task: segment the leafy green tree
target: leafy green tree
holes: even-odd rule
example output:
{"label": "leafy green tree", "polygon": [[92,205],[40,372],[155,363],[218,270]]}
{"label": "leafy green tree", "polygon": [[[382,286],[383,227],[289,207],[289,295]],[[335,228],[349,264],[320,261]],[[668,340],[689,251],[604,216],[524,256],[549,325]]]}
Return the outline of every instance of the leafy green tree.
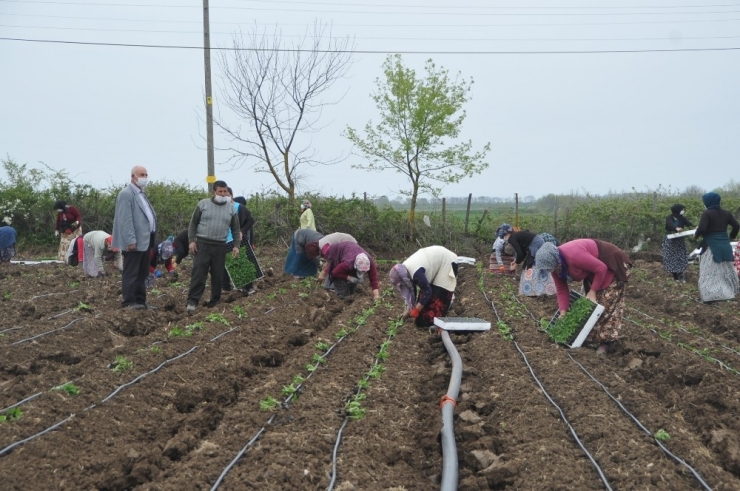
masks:
{"label": "leafy green tree", "polygon": [[380,113],[381,121],[373,127],[372,120],[366,124],[363,137],[356,129],[348,127],[345,136],[356,145],[369,162],[352,166],[370,171],[394,170],[408,178],[411,188],[400,192],[410,197],[409,228],[411,240],[415,238],[415,212],[419,192],[428,192],[435,196],[441,191],[440,185],[459,182],[463,178],[483,171],[489,165],[483,160],[491,145],[487,143],[482,150],[474,152],[470,140],[454,144],[449,141],[459,137],[466,114],[462,108],[469,99],[473,80],[451,80],[446,69],[439,68],[429,59],[425,65],[426,76],[418,79],[415,71],[403,65],[401,55],[388,55],[383,65],[385,79],[376,79],[377,90],[371,95]]}

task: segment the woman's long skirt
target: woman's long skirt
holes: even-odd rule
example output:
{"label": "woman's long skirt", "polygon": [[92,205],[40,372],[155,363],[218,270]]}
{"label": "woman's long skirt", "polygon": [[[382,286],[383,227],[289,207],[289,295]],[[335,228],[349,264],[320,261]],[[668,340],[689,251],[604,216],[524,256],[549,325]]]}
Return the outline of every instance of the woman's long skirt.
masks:
{"label": "woman's long skirt", "polygon": [[445,317],[451,305],[453,299],[454,293],[435,285],[431,285],[432,291],[432,296],[428,303],[423,307],[415,322],[417,327],[428,327],[434,325],[434,317]]}
{"label": "woman's long skirt", "polygon": [[605,308],[603,313],[587,338],[587,342],[598,343],[606,343],[618,340],[623,322],[626,283],[614,280],[608,288],[597,292],[597,302]]}
{"label": "woman's long skirt", "polygon": [[670,239],[665,237],[662,244],[663,260],[663,266],[666,272],[671,273],[683,273],[687,269],[688,263],[688,256],[684,237]]}
{"label": "woman's long skirt", "polygon": [[61,234],[60,243],[58,251],[58,260],[64,262],[65,262],[70,243],[78,237],[82,235],[82,230],[80,226],[71,233],[69,234]]}
{"label": "woman's long skirt", "polygon": [[317,275],[318,269],[314,261],[308,259],[305,253],[298,253],[295,248],[295,239],[293,239],[285,262],[284,272],[299,277],[308,277]]}
{"label": "woman's long skirt", "polygon": [[14,244],[0,250],[0,262],[10,262],[12,258],[16,255],[15,244]]}
{"label": "woman's long skirt", "polygon": [[702,302],[726,300],[732,299],[737,295],[740,285],[733,261],[718,262],[714,262],[712,253],[710,248],[708,248],[700,257],[700,269],[698,286]]}

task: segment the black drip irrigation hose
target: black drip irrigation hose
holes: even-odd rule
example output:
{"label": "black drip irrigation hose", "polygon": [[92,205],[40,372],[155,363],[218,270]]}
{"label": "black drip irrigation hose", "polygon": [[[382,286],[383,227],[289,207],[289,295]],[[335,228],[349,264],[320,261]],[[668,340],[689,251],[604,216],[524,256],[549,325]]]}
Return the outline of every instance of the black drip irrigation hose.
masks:
{"label": "black drip irrigation hose", "polygon": [[[261,436],[272,423],[276,416],[272,415],[265,424],[247,443],[237,454],[231,462],[227,465],[211,488],[211,491],[216,491],[227,474],[252,445],[258,441]],[[295,394],[299,393],[300,389],[313,375],[320,364],[318,361],[314,366],[314,370],[310,371],[303,382],[296,386],[296,390],[285,399],[281,405],[283,408],[287,409]],[[338,345],[348,337],[352,333],[347,333],[336,341],[333,345],[326,350],[322,356],[322,359],[326,358]],[[357,326],[355,333],[364,323]]]}
{"label": "black drip irrigation hose", "polygon": [[[166,360],[153,370],[143,373],[130,382],[127,383],[120,386],[116,389],[108,396],[102,400],[100,404],[104,403],[109,400],[125,388],[130,386],[139,381],[148,375],[156,372],[168,364],[174,361],[190,354],[196,350],[199,346],[195,346],[188,351],[170,359]],[[70,416],[58,422],[46,429],[31,436],[10,445],[0,450],[0,456],[1,456],[9,452],[14,448],[50,432],[64,424],[75,416],[75,414],[71,414]],[[96,407],[96,404],[93,404],[83,410],[85,411],[91,410]]]}
{"label": "black drip irrigation hose", "polygon": [[6,411],[10,409],[12,409],[25,403],[35,399],[43,394],[45,392],[39,392],[37,393],[32,395],[7,407],[3,409],[0,409],[0,413],[4,413]]}
{"label": "black drip irrigation hose", "polygon": [[628,307],[629,309],[634,311],[648,318],[661,323],[662,324],[669,327],[674,327],[685,333],[696,337],[706,342],[722,348],[736,355],[740,356],[740,352],[730,347],[707,338],[698,334],[694,333],[687,329],[683,327],[677,326],[671,326],[663,321],[632,307]]}
{"label": "black drip irrigation hose", "polygon": [[22,329],[24,326],[15,326],[17,327],[5,328],[7,329],[0,330],[0,334],[2,334],[6,332]]}
{"label": "black drip irrigation hose", "polygon": [[[327,491],[333,491],[337,476],[337,455],[342,436],[343,430],[349,422],[350,416],[346,416],[338,432],[332,456],[332,471],[330,477],[330,482],[327,488]],[[373,368],[380,363],[380,359],[377,355],[372,365]],[[357,386],[354,391],[355,395],[360,393],[363,389],[361,387]],[[388,342],[395,337],[390,335],[386,337],[386,342]],[[366,374],[364,378],[365,382],[369,380],[369,376]],[[402,316],[398,321],[403,321]],[[396,326],[400,328],[400,325]]]}
{"label": "black drip irrigation hose", "polygon": [[80,317],[72,321],[66,325],[43,333],[11,343],[11,346],[21,344],[53,333],[59,331],[63,330],[71,326],[77,322],[84,319],[84,317]]}
{"label": "black drip irrigation hose", "polygon": [[[535,381],[548,401],[558,410],[561,418],[568,427],[571,434],[580,448],[595,468],[602,482],[608,491],[613,490],[601,468],[594,458],[586,448],[578,436],[575,430],[570,423],[564,412],[551,397],[537,377],[525,354],[515,339],[514,340],[512,331],[512,341],[515,347],[522,357],[532,377]],[[502,320],[498,314],[493,301],[491,301],[483,290],[483,296],[490,304],[495,314],[498,321]]]}
{"label": "black drip irrigation hose", "polygon": [[693,474],[705,490],[712,491],[712,489],[703,479],[695,469],[686,462],[668,450],[661,441],[656,438],[641,422],[638,418],[631,413],[617,398],[613,396],[603,384],[588,371],[585,367],[572,357],[570,353],[567,353],[572,362],[579,366],[583,372],[597,384],[618,406],[622,411],[630,417],[637,426],[653,439],[656,444],[662,449],[664,453],[682,465]]}

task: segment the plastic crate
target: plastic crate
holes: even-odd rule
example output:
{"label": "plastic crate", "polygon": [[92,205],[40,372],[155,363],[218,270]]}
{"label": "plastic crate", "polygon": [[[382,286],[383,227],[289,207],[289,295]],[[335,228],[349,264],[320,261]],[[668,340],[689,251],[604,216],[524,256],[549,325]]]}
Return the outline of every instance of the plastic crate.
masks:
{"label": "plastic crate", "polygon": [[483,319],[466,317],[444,317],[440,318],[434,317],[434,325],[439,327],[448,331],[483,331],[490,330],[491,326],[491,323]]}
{"label": "plastic crate", "polygon": [[[589,318],[585,321],[583,326],[580,329],[576,330],[572,337],[563,344],[571,348],[576,348],[581,347],[604,311],[604,306],[595,303],[595,307]],[[584,296],[574,290],[570,290],[570,297],[571,303]],[[546,331],[553,327],[560,314],[559,309],[552,318],[547,327]]]}

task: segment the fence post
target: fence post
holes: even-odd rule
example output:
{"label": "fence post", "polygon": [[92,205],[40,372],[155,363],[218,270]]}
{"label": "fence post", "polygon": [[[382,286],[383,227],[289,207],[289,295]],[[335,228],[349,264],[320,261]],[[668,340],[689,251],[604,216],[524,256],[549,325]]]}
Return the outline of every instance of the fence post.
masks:
{"label": "fence post", "polygon": [[466,236],[468,233],[469,219],[472,196],[472,193],[469,193],[469,195],[467,203],[467,207],[465,223],[465,228],[464,230]]}
{"label": "fence post", "polygon": [[[446,198],[442,198],[442,220],[443,228],[446,224]],[[738,211],[740,214],[740,209]]]}
{"label": "fence post", "polygon": [[367,216],[367,192],[363,192],[363,197],[364,195],[363,202],[363,215],[366,220]]}
{"label": "fence post", "polygon": [[519,218],[519,206],[518,193],[515,193],[515,212],[514,229],[518,231],[519,230],[519,226],[518,222]]}
{"label": "fence post", "polygon": [[553,214],[554,226],[553,234],[557,239],[558,235],[558,212],[557,201],[557,197],[555,197],[554,204],[554,212]]}

